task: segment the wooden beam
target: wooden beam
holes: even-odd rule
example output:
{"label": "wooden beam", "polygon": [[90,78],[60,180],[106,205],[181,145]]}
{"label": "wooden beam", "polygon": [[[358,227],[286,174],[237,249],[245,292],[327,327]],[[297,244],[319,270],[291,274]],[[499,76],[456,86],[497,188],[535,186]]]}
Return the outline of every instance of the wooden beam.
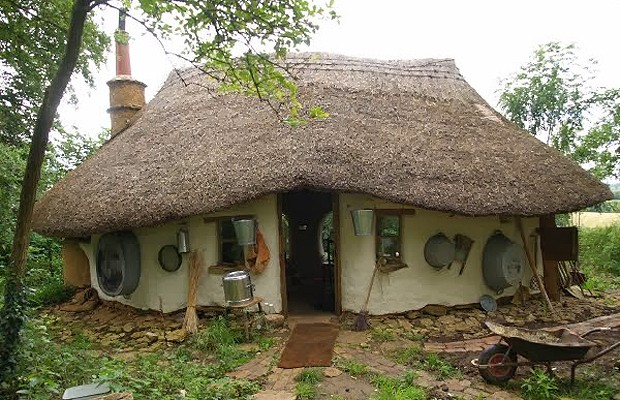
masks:
{"label": "wooden beam", "polygon": [[334,233],[334,279],[335,313],[339,316],[342,312],[342,301],[341,278],[341,263],[340,259],[341,249],[341,237],[340,214],[340,195],[336,192],[332,194],[332,217]]}
{"label": "wooden beam", "polygon": [[282,193],[277,193],[277,202],[276,207],[278,226],[279,250],[280,278],[281,301],[282,307],[282,315],[288,316],[287,290],[286,279],[286,270],[285,247],[285,232],[283,231],[282,210]]}
{"label": "wooden beam", "polygon": [[[545,259],[545,253],[542,251],[544,285],[551,300],[558,301],[561,299],[561,290],[559,270],[557,261]],[[539,226],[542,228],[555,228],[556,226],[554,213],[549,215],[541,216],[539,219]]]}

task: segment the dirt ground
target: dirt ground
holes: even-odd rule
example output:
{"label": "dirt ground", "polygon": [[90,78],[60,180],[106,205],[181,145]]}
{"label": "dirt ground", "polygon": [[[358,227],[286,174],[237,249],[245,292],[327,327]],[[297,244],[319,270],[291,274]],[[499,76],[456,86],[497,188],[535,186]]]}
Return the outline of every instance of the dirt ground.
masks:
{"label": "dirt ground", "polygon": [[[591,297],[581,300],[565,296],[561,302],[554,303],[557,316],[550,315],[540,297],[531,299],[525,304],[500,303],[498,310],[492,313],[486,313],[477,307],[439,308],[410,312],[405,314],[371,317],[371,331],[363,333],[350,332],[354,315],[345,313],[340,319],[342,333],[347,332],[354,339],[350,346],[387,359],[386,348],[396,348],[422,342],[446,342],[484,337],[490,334],[483,321],[491,320],[516,327],[537,328],[578,322],[620,311],[620,292],[607,294],[603,297]],[[117,303],[99,302],[86,307],[84,312],[67,312],[71,303],[45,310],[49,317],[57,320],[58,336],[61,341],[71,341],[77,335],[84,335],[99,345],[101,350],[122,357],[140,352],[150,352],[173,346],[185,339],[182,329],[183,312],[168,314],[137,310]],[[431,382],[427,388],[430,398],[441,399],[454,398],[454,387],[465,391],[470,384],[470,393],[494,394],[492,398],[503,399],[519,398],[513,394],[495,391],[484,384],[471,360],[479,356],[479,352],[443,353],[440,355],[460,370],[463,376],[449,384],[427,378]],[[348,399],[367,399],[377,390],[366,378],[356,378],[346,373],[337,376],[326,379],[318,385],[318,399],[331,399],[338,395]],[[577,375],[603,373],[620,370],[620,349],[597,360],[595,364],[586,365],[577,369]],[[595,333],[589,338],[598,344],[589,355],[620,341],[620,330]],[[276,339],[278,349],[282,349],[288,331],[286,327],[264,332]],[[570,363],[554,363],[554,373],[560,376],[570,376]],[[214,311],[201,311],[199,316],[203,326],[218,313]],[[529,368],[518,368],[517,379],[527,376]],[[242,319],[237,318],[235,323],[242,325]],[[473,395],[461,398],[477,398]]]}

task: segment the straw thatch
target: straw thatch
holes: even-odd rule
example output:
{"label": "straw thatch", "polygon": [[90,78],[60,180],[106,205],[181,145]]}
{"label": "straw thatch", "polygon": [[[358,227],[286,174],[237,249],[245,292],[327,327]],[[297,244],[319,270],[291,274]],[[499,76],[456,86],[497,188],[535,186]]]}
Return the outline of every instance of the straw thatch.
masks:
{"label": "straw thatch", "polygon": [[610,190],[570,160],[513,125],[493,110],[464,80],[452,60],[379,61],[318,54],[291,56],[300,87],[300,98],[306,106],[321,105],[330,117],[293,128],[279,122],[272,109],[255,98],[214,92],[207,78],[195,71],[183,72],[186,87],[174,73],[132,126],[118,134],[88,160],[45,194],[35,210],[34,229],[44,234],[71,237],[158,224],[196,214],[208,213],[267,194],[305,188],[321,190],[363,193],[419,207],[469,215],[536,215],[577,210],[612,197]]}

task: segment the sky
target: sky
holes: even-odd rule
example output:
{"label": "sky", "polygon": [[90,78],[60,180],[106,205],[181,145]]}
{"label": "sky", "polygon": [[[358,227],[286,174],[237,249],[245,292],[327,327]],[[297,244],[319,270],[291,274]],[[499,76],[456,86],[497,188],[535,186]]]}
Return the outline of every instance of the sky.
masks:
{"label": "sky", "polygon": [[[494,0],[381,0],[335,0],[335,8],[340,17],[339,22],[324,21],[310,46],[299,50],[328,52],[352,56],[385,59],[453,58],[465,79],[496,109],[501,79],[508,77],[526,63],[539,45],[552,41],[577,44],[581,56],[598,60],[598,86],[620,88],[620,56],[617,45],[620,35],[620,0],[522,0],[516,1]],[[59,111],[62,121],[68,126],[74,126],[83,133],[95,135],[109,125],[107,81],[115,75],[113,53],[109,54],[107,65],[96,74],[96,87],[92,89],[76,83],[76,88],[79,102],[77,106],[64,102]],[[132,37],[130,44],[133,77],[147,84],[147,101],[154,96],[174,66],[180,66],[179,61],[166,56],[155,40],[136,23],[128,20],[127,29]],[[113,34],[118,18],[116,10],[100,11],[97,18],[108,33]]]}

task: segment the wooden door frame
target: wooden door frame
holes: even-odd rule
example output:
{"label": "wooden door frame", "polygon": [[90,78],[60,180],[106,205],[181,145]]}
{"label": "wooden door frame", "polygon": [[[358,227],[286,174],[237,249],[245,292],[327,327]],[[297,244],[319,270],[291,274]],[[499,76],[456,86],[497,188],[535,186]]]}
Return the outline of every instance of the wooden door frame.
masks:
{"label": "wooden door frame", "polygon": [[341,268],[341,261],[340,257],[341,253],[341,247],[340,210],[340,197],[338,192],[332,192],[332,215],[334,234],[334,277],[335,315],[341,315],[342,311]]}
{"label": "wooden door frame", "polygon": [[279,240],[279,252],[280,274],[281,301],[282,307],[282,315],[288,316],[287,286],[286,281],[286,270],[285,247],[285,234],[283,230],[282,217],[282,193],[277,193],[277,202],[276,206],[277,210],[278,230]]}
{"label": "wooden door frame", "polygon": [[[341,252],[340,235],[340,195],[336,192],[331,192],[332,200],[332,215],[334,235],[334,310],[336,315],[340,315],[342,311],[341,269],[341,265],[340,256]],[[282,225],[282,193],[277,193],[277,200],[276,204],[278,225],[279,245],[280,281],[281,294],[282,314],[288,316],[287,286],[286,281],[285,237]]]}

